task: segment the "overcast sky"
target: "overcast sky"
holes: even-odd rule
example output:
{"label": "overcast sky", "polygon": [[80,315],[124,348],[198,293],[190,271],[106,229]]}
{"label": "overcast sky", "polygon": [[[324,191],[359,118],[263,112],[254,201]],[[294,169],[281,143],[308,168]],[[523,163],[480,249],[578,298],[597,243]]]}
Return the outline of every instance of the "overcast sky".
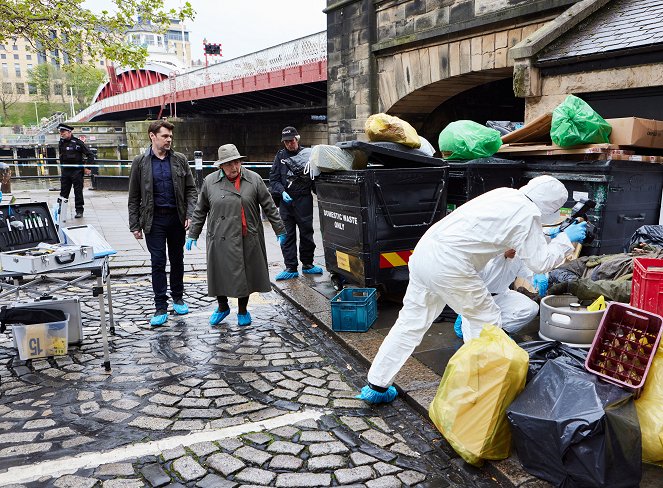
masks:
{"label": "overcast sky", "polygon": [[[190,33],[192,59],[203,59],[202,44],[204,37],[210,43],[222,43],[223,61],[247,54],[307,35],[326,30],[326,16],[322,11],[326,6],[326,0],[189,0],[197,14],[193,22],[187,21],[186,26]],[[111,2],[103,0],[89,0],[85,3],[94,10],[108,8]],[[178,7],[180,0],[165,0],[166,7]]]}

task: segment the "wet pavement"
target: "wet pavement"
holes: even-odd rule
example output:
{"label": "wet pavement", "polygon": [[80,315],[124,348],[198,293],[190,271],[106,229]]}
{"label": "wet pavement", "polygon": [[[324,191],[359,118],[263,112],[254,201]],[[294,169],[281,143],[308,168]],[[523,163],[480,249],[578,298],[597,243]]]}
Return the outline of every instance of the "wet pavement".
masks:
{"label": "wet pavement", "polygon": [[[0,484],[19,482],[18,472],[27,477],[23,486],[420,486],[513,486],[542,487],[550,485],[524,472],[515,456],[477,470],[462,462],[427,419],[427,408],[434,395],[447,362],[463,342],[456,338],[449,321],[434,324],[395,380],[402,394],[392,405],[370,408],[353,398],[364,383],[367,368],[401,307],[397,300],[380,299],[378,320],[366,334],[333,333],[329,299],[336,295],[327,273],[276,283],[273,278],[282,268],[280,249],[268,224],[265,231],[270,273],[276,292],[252,296],[249,308],[255,321],[250,328],[239,328],[233,313],[219,329],[206,325],[213,302],[206,296],[204,238],[199,239],[199,248],[185,254],[186,292],[192,313],[184,317],[171,317],[166,327],[154,331],[146,324],[152,313],[148,255],[144,241],[136,241],[127,230],[126,193],[86,191],[86,215],[68,224],[92,223],[119,252],[110,263],[117,335],[111,339],[112,376],[103,375],[97,302],[81,291],[86,326],[84,343],[64,358],[20,364],[7,335],[0,337]],[[18,201],[55,201],[57,193],[40,190],[14,191]],[[642,487],[660,486],[661,469],[645,466]],[[322,240],[317,232],[315,262],[324,267]],[[518,339],[535,340],[538,326],[534,321]]]}
{"label": "wet pavement", "polygon": [[103,374],[97,311],[93,305],[83,307],[85,340],[79,347],[71,347],[67,356],[45,360],[19,361],[9,337],[2,335],[0,354],[2,377],[0,407],[0,486],[13,483],[28,487],[156,486],[277,487],[338,486],[395,487],[500,486],[480,471],[466,468],[447,447],[437,432],[400,398],[391,405],[371,408],[354,398],[366,370],[319,328],[275,292],[253,295],[249,307],[255,322],[249,327],[238,327],[234,313],[219,326],[211,328],[207,322],[212,306],[200,274],[187,275],[186,296],[192,312],[185,316],[171,316],[165,327],[150,329],[144,316],[152,309],[149,282],[138,279],[117,280],[113,286],[117,335],[111,339],[112,375]]}

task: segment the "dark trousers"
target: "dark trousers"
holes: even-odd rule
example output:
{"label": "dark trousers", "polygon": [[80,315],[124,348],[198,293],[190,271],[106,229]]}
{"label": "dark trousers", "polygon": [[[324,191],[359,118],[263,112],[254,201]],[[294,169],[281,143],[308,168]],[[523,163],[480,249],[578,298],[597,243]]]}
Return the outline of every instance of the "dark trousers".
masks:
{"label": "dark trousers", "polygon": [[295,269],[298,267],[297,250],[297,229],[299,229],[299,257],[303,265],[313,264],[315,245],[313,238],[313,198],[311,194],[307,195],[298,195],[292,196],[293,200],[289,205],[282,201],[279,207],[280,215],[286,229],[286,237],[285,242],[282,246],[282,251],[286,268]]}
{"label": "dark trousers", "polygon": [[62,168],[61,173],[61,184],[60,197],[68,199],[69,197],[72,186],[74,187],[75,207],[76,211],[83,212],[84,208],[83,185],[83,168]]}
{"label": "dark trousers", "polygon": [[152,283],[155,299],[156,310],[167,310],[168,304],[166,266],[167,259],[166,254],[166,247],[170,264],[170,289],[173,302],[182,299],[184,288],[183,282],[184,270],[184,254],[185,230],[179,218],[177,211],[173,208],[173,213],[165,215],[155,214],[150,232],[145,234],[146,244],[151,255]]}

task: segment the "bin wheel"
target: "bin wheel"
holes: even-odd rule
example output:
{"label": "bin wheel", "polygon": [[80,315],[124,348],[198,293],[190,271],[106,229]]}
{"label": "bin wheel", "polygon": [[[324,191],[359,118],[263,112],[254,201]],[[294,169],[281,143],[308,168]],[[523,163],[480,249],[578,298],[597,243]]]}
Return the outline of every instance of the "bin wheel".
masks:
{"label": "bin wheel", "polygon": [[343,288],[346,281],[341,275],[335,273],[331,273],[330,278],[333,288],[337,291],[341,291]]}

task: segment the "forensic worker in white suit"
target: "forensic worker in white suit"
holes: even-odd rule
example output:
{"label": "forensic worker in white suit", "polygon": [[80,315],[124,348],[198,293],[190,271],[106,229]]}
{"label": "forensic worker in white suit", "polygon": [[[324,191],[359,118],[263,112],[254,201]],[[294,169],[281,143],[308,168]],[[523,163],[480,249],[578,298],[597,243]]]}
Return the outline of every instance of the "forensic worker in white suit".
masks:
{"label": "forensic worker in white suit", "polygon": [[[493,258],[479,274],[500,310],[502,327],[507,333],[515,333],[531,322],[539,314],[539,305],[529,297],[519,292],[509,289],[516,278],[521,278],[532,284],[536,281],[533,273],[516,254],[515,249],[510,249],[505,252]],[[454,326],[457,335],[462,338],[461,327],[462,316],[459,315]]]}
{"label": "forensic worker in white suit", "polygon": [[573,251],[573,243],[583,241],[586,233],[586,222],[572,224],[548,243],[542,229],[542,225],[559,219],[559,210],[568,199],[568,192],[560,181],[546,174],[535,178],[521,189],[499,188],[472,199],[434,225],[422,236],[409,260],[409,282],[398,319],[383,342],[368,373],[368,383],[358,397],[370,403],[391,402],[398,393],[392,384],[396,375],[446,304],[463,317],[462,330],[465,343],[479,336],[484,324],[502,325],[501,311],[479,273],[491,259],[509,249],[514,249],[527,268],[536,273],[545,273],[561,264],[569,253]]}

